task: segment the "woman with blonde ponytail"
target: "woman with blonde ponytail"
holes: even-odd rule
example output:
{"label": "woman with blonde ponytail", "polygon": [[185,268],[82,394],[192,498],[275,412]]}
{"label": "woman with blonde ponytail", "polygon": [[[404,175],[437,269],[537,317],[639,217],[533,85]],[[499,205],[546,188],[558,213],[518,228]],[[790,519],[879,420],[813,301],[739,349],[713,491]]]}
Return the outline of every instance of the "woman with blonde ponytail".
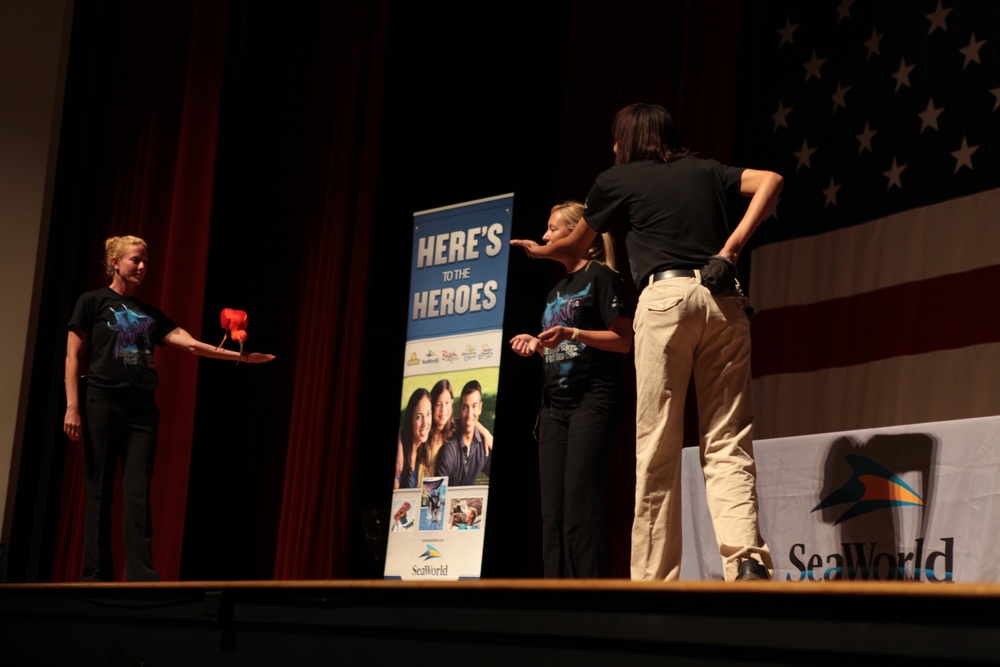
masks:
{"label": "woman with blonde ponytail", "polygon": [[[596,236],[591,244],[587,249],[584,256],[587,259],[598,261],[617,272],[612,235],[608,232]],[[572,232],[583,217],[585,205],[574,200],[555,205],[551,210],[551,214],[559,213],[569,232]]]}
{"label": "woman with blonde ponytail", "polygon": [[[608,577],[607,551],[601,499],[605,473],[621,410],[620,376],[622,356],[632,347],[632,321],[626,307],[621,280],[614,268],[614,251],[610,234],[598,235],[582,256],[551,257],[565,266],[567,274],[549,293],[539,335],[518,334],[509,342],[515,352],[527,358],[538,352],[544,360],[545,384],[538,431],[541,511],[543,523],[543,564],[545,577],[587,578]],[[546,245],[569,235],[583,216],[584,204],[570,201],[552,207],[543,240]]]}

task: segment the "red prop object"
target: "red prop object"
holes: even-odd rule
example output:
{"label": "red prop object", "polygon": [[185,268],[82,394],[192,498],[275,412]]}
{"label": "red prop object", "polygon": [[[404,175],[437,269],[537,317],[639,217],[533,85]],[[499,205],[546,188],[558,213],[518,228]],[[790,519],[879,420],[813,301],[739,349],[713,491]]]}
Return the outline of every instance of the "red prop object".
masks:
{"label": "red prop object", "polygon": [[244,342],[247,338],[247,334],[246,329],[248,321],[248,317],[245,311],[226,308],[221,310],[220,319],[220,323],[225,332],[224,337],[218,348],[222,347],[228,336],[234,341],[238,342],[240,353],[242,356]]}

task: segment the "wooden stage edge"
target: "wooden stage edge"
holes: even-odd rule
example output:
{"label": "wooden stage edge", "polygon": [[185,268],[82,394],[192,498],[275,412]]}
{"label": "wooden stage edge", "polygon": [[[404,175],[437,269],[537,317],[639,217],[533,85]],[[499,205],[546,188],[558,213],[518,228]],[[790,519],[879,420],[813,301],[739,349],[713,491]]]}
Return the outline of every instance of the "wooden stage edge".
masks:
{"label": "wooden stage edge", "polygon": [[379,590],[434,589],[480,591],[626,591],[634,593],[677,593],[730,594],[749,593],[769,595],[818,595],[953,597],[992,597],[1000,599],[1000,583],[932,583],[912,581],[893,581],[741,582],[703,581],[635,582],[624,579],[488,579],[449,581],[439,580],[366,580],[298,580],[188,581],[141,583],[120,582],[98,583],[67,582],[59,583],[0,584],[0,592],[18,590],[110,590],[133,589],[147,590],[168,589],[316,589]]}
{"label": "wooden stage edge", "polygon": [[61,583],[0,585],[0,662],[5,665],[251,665],[342,664],[352,657],[367,665],[395,665],[408,660],[459,662],[484,666],[711,665],[842,665],[849,661],[905,661],[908,667],[933,664],[996,664],[1000,655],[1000,584],[854,581],[826,582],[632,582],[621,579],[583,580],[488,579],[465,581],[336,580],[299,581],[202,581],[142,583]]}

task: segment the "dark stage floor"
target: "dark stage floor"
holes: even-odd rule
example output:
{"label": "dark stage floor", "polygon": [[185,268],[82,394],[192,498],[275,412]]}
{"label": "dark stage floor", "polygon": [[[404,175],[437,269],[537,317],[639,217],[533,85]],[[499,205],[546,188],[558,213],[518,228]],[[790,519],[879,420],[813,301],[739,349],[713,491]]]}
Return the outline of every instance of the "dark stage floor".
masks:
{"label": "dark stage floor", "polygon": [[61,584],[0,586],[0,662],[4,665],[206,665],[389,664],[564,665],[845,665],[890,660],[912,665],[996,662],[1000,653],[1000,585],[844,582],[806,584],[686,582],[649,584],[615,580],[558,581],[532,580],[487,580],[470,582],[324,581],[292,582],[199,582],[154,584]]}

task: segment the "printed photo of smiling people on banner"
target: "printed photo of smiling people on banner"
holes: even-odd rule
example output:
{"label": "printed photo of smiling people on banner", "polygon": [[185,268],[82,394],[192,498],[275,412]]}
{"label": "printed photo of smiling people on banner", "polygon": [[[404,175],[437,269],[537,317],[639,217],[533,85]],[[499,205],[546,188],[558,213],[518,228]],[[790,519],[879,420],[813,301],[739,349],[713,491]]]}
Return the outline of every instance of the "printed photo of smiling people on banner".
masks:
{"label": "printed photo of smiling people on banner", "polygon": [[398,442],[386,443],[385,452],[395,452],[396,464],[384,578],[453,580],[480,577],[485,529],[488,521],[488,496],[504,311],[513,194],[415,213],[408,327],[403,369]]}

